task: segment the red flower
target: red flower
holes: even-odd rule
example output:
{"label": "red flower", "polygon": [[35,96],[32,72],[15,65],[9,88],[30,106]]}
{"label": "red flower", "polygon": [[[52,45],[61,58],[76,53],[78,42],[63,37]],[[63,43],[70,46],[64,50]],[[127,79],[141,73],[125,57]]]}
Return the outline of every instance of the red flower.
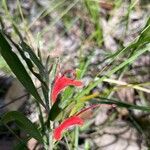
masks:
{"label": "red flower", "polygon": [[62,132],[69,127],[73,125],[83,125],[84,122],[80,115],[86,111],[93,108],[100,106],[99,104],[97,105],[93,105],[80,111],[80,112],[75,115],[68,118],[64,121],[56,128],[55,128],[54,132],[54,136],[55,140],[60,140],[61,138]]}
{"label": "red flower", "polygon": [[68,71],[69,72],[71,71],[70,70],[66,71],[63,75],[60,75],[56,76],[54,83],[54,85],[52,91],[52,102],[54,103],[56,100],[58,95],[65,87],[70,86],[81,86],[82,84],[82,82],[77,80],[66,77],[65,75]]}
{"label": "red flower", "polygon": [[55,128],[54,132],[54,136],[55,140],[60,140],[61,138],[62,132],[69,127],[73,125],[83,125],[83,121],[84,122],[80,117],[76,116],[71,116],[73,117],[70,117],[63,122],[56,128]]}
{"label": "red flower", "polygon": [[54,137],[56,141],[57,139],[57,141],[61,139],[61,136],[64,130],[73,125],[83,125],[84,121],[81,117],[83,117],[80,115],[87,111],[91,109],[93,109],[102,105],[108,107],[116,107],[116,105],[102,104],[95,104],[97,105],[93,105],[86,108],[82,110],[78,113],[73,116],[70,117],[61,123],[58,127],[54,129]]}

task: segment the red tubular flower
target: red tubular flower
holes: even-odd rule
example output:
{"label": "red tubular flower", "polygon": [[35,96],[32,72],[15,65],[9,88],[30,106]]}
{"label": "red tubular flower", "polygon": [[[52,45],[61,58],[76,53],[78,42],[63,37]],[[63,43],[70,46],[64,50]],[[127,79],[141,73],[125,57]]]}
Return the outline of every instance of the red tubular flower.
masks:
{"label": "red tubular flower", "polygon": [[54,129],[54,137],[56,141],[60,140],[63,132],[64,130],[73,125],[83,125],[84,121],[81,117],[80,115],[87,111],[91,109],[93,109],[97,107],[103,106],[110,107],[116,107],[116,105],[111,105],[107,104],[109,105],[103,104],[95,104],[97,105],[93,105],[81,110],[81,111],[73,116],[70,117],[61,123],[58,127]]}
{"label": "red tubular flower", "polygon": [[54,137],[56,141],[60,140],[61,138],[62,132],[69,127],[73,125],[83,125],[84,122],[82,118],[81,120],[80,114],[81,114],[90,109],[92,109],[96,107],[100,106],[100,104],[96,105],[93,105],[82,110],[78,113],[75,115],[68,118],[64,121],[56,128],[55,127],[54,133]]}
{"label": "red tubular flower", "polygon": [[55,79],[54,84],[52,91],[52,102],[54,103],[56,100],[58,95],[65,87],[70,86],[81,86],[82,84],[82,82],[78,80],[72,79],[65,76],[65,74],[69,71],[65,71],[67,72],[62,75],[58,75]]}
{"label": "red tubular flower", "polygon": [[62,132],[69,127],[73,125],[83,125],[84,121],[79,117],[77,116],[73,116],[71,117],[70,117],[63,122],[56,128],[55,128],[54,132],[54,136],[55,140],[60,140],[61,138]]}

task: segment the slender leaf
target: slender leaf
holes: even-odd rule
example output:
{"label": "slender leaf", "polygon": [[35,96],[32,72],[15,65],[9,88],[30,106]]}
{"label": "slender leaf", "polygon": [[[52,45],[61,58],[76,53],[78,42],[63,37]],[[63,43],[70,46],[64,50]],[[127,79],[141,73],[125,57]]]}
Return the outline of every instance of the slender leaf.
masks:
{"label": "slender leaf", "polygon": [[19,149],[23,150],[27,150],[27,142],[29,141],[26,140],[24,141],[22,141],[18,143],[15,145],[14,144],[13,150],[21,150]]}
{"label": "slender leaf", "polygon": [[25,61],[28,67],[34,76],[37,77],[38,80],[47,88],[48,88],[46,84],[39,73],[36,73],[33,68],[34,68],[34,64],[32,63],[31,59],[27,58],[25,54],[22,49],[18,48],[18,50],[20,54]]}
{"label": "slender leaf", "polygon": [[60,99],[56,101],[52,107],[49,113],[49,115],[48,122],[49,120],[54,121],[56,117],[60,114],[62,110],[59,106],[60,102]]}
{"label": "slender leaf", "polygon": [[125,61],[118,65],[116,68],[116,65],[113,69],[106,73],[108,75],[106,76],[102,76],[102,77],[97,79],[97,80],[93,82],[86,88],[80,93],[78,94],[76,98],[77,98],[77,99],[82,97],[87,94],[94,88],[99,84],[105,79],[108,77],[109,77],[121,69],[130,64],[135,60],[141,55],[147,51],[148,51],[150,47],[149,43],[145,48],[141,49],[140,50],[136,52],[136,54],[132,56]]}
{"label": "slender leaf", "polygon": [[96,99],[98,100],[94,100],[92,101],[96,103],[96,104],[100,103],[101,104],[114,104],[119,107],[124,107],[131,110],[133,109],[137,109],[138,110],[150,112],[150,105],[149,107],[145,106],[141,106],[128,103],[120,101],[116,99],[111,99],[103,97],[100,97],[98,98],[102,100],[100,100]]}
{"label": "slender leaf", "polygon": [[99,3],[98,1],[88,0],[83,1],[85,2],[85,6],[86,6],[89,12],[91,19],[92,23],[93,22],[95,29],[95,33],[94,31],[93,37],[97,42],[98,45],[101,46],[103,39],[102,34],[102,30],[100,22],[100,15],[99,11],[100,11]]}
{"label": "slender leaf", "polygon": [[20,46],[13,41],[10,37],[10,36],[5,34],[6,36],[16,48],[19,52],[21,56],[25,61],[29,69],[35,77],[37,77],[38,80],[47,88],[48,88],[41,75],[40,74],[35,72],[33,68],[34,68],[34,65],[31,59],[26,56],[24,51],[23,51],[21,47],[20,49]]}
{"label": "slender leaf", "polygon": [[5,60],[8,65],[12,71],[16,76],[19,80],[24,86],[28,91],[29,93],[33,95],[35,99],[39,102],[45,107],[45,106],[38,93],[36,89],[34,83],[33,85],[32,79],[31,79],[23,65],[16,54],[12,51],[12,48],[8,42],[5,38],[2,32],[0,32],[0,52],[2,56]]}
{"label": "slender leaf", "polygon": [[22,49],[29,54],[29,55],[31,59],[41,72],[42,70],[44,75],[45,72],[43,71],[45,70],[43,65],[42,65],[40,61],[32,50],[29,45],[28,45],[24,42],[22,42],[21,45]]}
{"label": "slender leaf", "polygon": [[23,130],[32,137],[36,139],[40,142],[42,143],[43,141],[42,137],[35,124],[34,124],[26,117],[21,113],[17,111],[13,111],[9,112],[3,115],[1,121],[6,124],[12,121],[16,121],[14,122]]}

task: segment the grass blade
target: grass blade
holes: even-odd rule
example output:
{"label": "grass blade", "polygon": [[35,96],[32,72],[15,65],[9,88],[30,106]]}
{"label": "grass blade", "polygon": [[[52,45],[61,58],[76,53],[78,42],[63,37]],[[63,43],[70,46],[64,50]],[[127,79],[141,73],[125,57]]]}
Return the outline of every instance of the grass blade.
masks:
{"label": "grass blade", "polygon": [[5,38],[2,32],[0,32],[0,52],[2,56],[5,60],[8,65],[12,71],[23,85],[31,95],[45,107],[45,106],[38,93],[34,84],[32,80],[28,74],[26,70],[16,54],[12,51],[12,48],[8,42]]}
{"label": "grass blade", "polygon": [[97,103],[96,104],[100,103],[101,104],[114,104],[119,107],[124,107],[131,110],[134,109],[144,111],[150,112],[150,107],[142,106],[140,106],[128,103],[120,101],[115,99],[111,99],[103,97],[100,97],[98,98],[102,100],[94,100],[93,102]]}

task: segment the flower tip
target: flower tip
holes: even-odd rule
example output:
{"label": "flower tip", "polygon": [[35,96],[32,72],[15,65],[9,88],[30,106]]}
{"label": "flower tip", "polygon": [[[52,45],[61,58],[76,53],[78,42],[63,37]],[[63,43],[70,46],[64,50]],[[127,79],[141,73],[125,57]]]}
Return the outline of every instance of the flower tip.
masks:
{"label": "flower tip", "polygon": [[54,103],[56,101],[57,97],[61,91],[65,89],[66,87],[71,86],[82,86],[83,84],[81,81],[69,78],[65,76],[56,76],[56,77],[53,88],[52,89],[52,102]]}
{"label": "flower tip", "polygon": [[63,131],[73,125],[83,125],[84,121],[79,117],[77,116],[73,116],[67,119],[63,122],[56,128],[55,127],[54,134],[54,138],[56,141],[61,140],[61,138]]}
{"label": "flower tip", "polygon": [[61,140],[61,131],[59,131],[59,128],[56,128],[54,131],[54,139],[57,141]]}
{"label": "flower tip", "polygon": [[80,81],[76,80],[74,80],[74,85],[77,86],[82,86],[84,84]]}

